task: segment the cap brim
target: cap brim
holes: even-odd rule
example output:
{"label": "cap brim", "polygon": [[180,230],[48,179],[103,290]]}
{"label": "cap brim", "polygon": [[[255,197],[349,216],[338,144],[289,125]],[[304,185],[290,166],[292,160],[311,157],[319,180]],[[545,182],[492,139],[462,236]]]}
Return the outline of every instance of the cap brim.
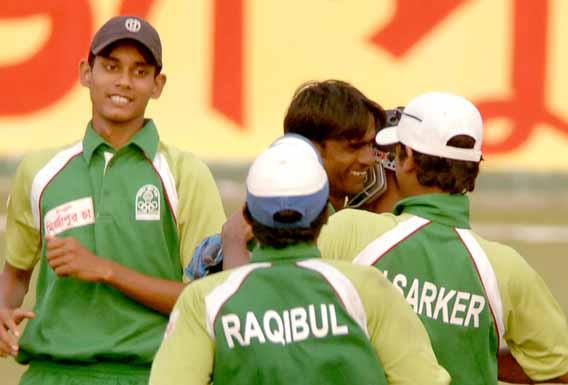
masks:
{"label": "cap brim", "polygon": [[154,58],[158,67],[162,68],[162,63],[157,53],[153,51],[151,47],[147,43],[144,39],[134,34],[127,32],[122,33],[114,35],[108,38],[104,41],[100,43],[96,46],[91,47],[91,51],[94,55],[98,55],[107,47],[119,41],[126,40],[131,40],[136,42],[140,44],[146,48]]}
{"label": "cap brim", "polygon": [[377,144],[380,145],[391,145],[399,142],[399,140],[396,126],[385,128],[378,132],[375,139]]}

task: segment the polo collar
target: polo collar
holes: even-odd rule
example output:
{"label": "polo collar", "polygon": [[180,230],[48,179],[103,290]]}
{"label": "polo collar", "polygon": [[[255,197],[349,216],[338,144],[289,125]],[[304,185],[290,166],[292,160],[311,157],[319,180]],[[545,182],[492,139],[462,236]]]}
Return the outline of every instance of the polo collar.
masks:
{"label": "polo collar", "polygon": [[[145,155],[148,159],[153,160],[158,150],[159,142],[159,136],[154,123],[150,118],[144,121],[144,125],[131,139],[125,146],[126,147],[133,145],[139,148]],[[83,141],[83,155],[88,164],[89,163],[95,151],[102,145],[111,149],[113,147],[101,137],[94,129],[91,122],[89,121]]]}
{"label": "polo collar", "polygon": [[394,206],[393,213],[397,215],[404,213],[409,213],[429,220],[433,222],[459,228],[470,228],[469,217],[469,198],[464,194],[455,194],[442,193],[438,194],[428,194],[413,196],[400,201]]}
{"label": "polo collar", "polygon": [[301,260],[321,257],[320,251],[314,243],[300,243],[280,249],[267,246],[260,245],[253,250],[251,260],[253,262],[291,262]]}

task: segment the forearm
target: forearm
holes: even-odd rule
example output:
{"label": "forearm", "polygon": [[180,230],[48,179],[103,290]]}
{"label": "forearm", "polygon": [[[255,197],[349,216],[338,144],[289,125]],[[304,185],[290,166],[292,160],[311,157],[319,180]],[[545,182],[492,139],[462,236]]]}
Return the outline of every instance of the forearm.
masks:
{"label": "forearm", "polygon": [[498,354],[498,376],[499,380],[505,382],[513,384],[526,384],[549,383],[557,383],[561,384],[568,383],[568,373],[562,376],[544,381],[541,382],[532,380],[525,372],[509,351]]}
{"label": "forearm", "polygon": [[179,295],[186,286],[181,282],[167,280],[145,275],[117,263],[108,260],[106,271],[102,281],[107,284],[112,286],[120,291],[127,296],[144,305],[163,314],[169,314],[173,308]]}
{"label": "forearm", "polygon": [[32,271],[21,270],[13,267],[9,264],[5,263],[4,269],[0,276],[0,308],[7,308],[12,309],[19,308],[22,304],[25,296],[28,290]]}

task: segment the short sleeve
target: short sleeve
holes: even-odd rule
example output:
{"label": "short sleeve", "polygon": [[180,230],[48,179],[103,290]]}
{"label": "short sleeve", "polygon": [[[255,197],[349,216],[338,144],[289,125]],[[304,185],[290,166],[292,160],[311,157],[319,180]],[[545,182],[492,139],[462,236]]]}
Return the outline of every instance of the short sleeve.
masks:
{"label": "short sleeve", "polygon": [[13,181],[7,204],[6,235],[6,248],[5,255],[7,263],[19,269],[26,270],[32,269],[39,260],[41,250],[39,229],[36,228],[32,212],[30,193],[33,176],[33,172],[30,168],[30,162],[24,159],[18,168]]}

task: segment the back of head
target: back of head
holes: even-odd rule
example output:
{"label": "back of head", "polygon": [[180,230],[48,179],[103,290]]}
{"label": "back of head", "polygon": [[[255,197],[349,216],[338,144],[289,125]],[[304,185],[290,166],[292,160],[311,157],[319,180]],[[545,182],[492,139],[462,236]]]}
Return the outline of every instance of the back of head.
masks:
{"label": "back of head", "polygon": [[[377,135],[377,144],[382,145],[391,145],[397,143],[411,148],[417,168],[417,180],[424,186],[437,187],[448,193],[464,193],[468,191],[473,191],[479,170],[479,163],[482,158],[481,150],[483,137],[483,124],[481,116],[477,108],[468,100],[460,96],[448,93],[432,92],[420,95],[410,101],[403,111],[399,123],[395,126],[380,131]],[[398,153],[402,160],[406,157],[406,151],[402,150]]]}
{"label": "back of head", "polygon": [[245,212],[245,218],[251,223],[255,237],[261,244],[278,248],[284,247],[295,243],[315,241],[324,222],[329,191],[328,179],[315,148],[306,140],[297,136],[284,136],[256,158],[249,171],[246,181],[247,194]]}
{"label": "back of head", "polygon": [[368,98],[360,91],[349,83],[337,80],[325,80],[327,81],[305,83],[297,89],[291,102],[284,120],[284,132],[299,134],[315,142],[320,143],[328,139],[357,139],[363,137],[367,131],[369,122],[369,113],[373,116],[377,127],[384,127],[386,118],[385,113],[382,107]]}

